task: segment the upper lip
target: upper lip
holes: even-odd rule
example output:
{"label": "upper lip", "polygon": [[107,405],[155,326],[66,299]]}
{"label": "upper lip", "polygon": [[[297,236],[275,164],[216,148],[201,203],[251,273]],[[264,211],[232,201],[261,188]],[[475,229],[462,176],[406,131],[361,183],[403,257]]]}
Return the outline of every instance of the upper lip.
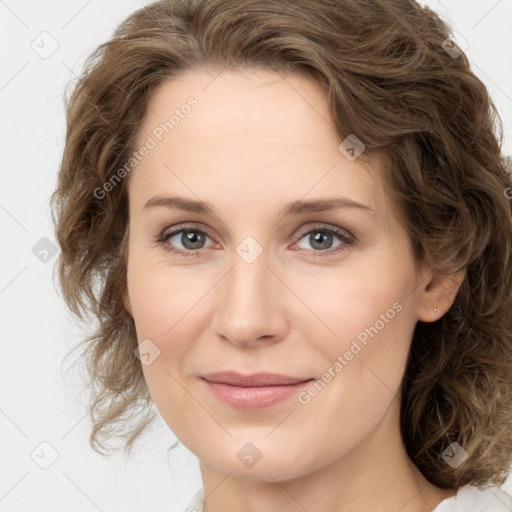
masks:
{"label": "upper lip", "polygon": [[202,378],[210,382],[218,383],[222,383],[230,385],[247,387],[266,386],[290,385],[310,380],[310,378],[293,377],[274,373],[258,373],[250,375],[244,375],[231,371],[225,371],[223,372],[218,372],[202,375]]}

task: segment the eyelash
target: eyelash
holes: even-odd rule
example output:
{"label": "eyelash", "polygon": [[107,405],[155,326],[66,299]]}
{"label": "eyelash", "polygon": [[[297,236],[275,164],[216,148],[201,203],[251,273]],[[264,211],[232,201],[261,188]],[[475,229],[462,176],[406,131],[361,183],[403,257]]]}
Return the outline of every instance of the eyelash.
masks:
{"label": "eyelash", "polygon": [[[318,224],[300,234],[295,243],[299,242],[304,236],[309,235],[316,232],[320,232],[324,234],[329,234],[337,236],[342,243],[337,247],[325,250],[305,250],[313,253],[312,257],[327,257],[342,252],[355,242],[355,237],[344,230],[328,226],[324,224]],[[207,236],[211,239],[213,239],[208,230],[198,228],[191,226],[185,226],[181,225],[169,232],[167,227],[158,237],[156,242],[163,247],[167,251],[179,256],[194,257],[198,256],[202,249],[184,251],[176,248],[167,243],[169,239],[182,232],[193,232],[200,233]]]}

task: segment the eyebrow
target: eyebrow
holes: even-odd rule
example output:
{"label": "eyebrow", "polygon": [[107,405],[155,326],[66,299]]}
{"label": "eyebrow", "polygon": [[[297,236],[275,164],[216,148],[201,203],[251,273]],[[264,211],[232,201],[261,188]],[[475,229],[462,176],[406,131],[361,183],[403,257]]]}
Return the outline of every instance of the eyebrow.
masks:
{"label": "eyebrow", "polygon": [[[375,210],[366,205],[344,197],[333,197],[310,200],[296,200],[284,206],[280,212],[280,216],[293,215],[299,215],[332,210],[342,208],[356,208],[374,214],[378,214]],[[180,197],[156,196],[147,201],[142,209],[144,210],[155,207],[163,207],[179,209],[200,214],[215,216],[215,208],[209,203],[204,201],[187,199]]]}

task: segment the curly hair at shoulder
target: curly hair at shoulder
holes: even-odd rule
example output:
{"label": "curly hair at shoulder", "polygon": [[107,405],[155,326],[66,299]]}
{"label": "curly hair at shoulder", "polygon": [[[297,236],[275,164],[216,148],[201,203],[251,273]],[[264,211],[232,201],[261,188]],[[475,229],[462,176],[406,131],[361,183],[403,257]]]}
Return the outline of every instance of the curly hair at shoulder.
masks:
{"label": "curly hair at shoulder", "polygon": [[[512,181],[508,162],[502,152],[502,122],[484,84],[472,71],[466,54],[445,50],[452,33],[449,25],[430,9],[410,0],[188,0],[163,0],[138,10],[119,26],[110,40],[95,50],[66,100],[68,132],[52,206],[60,248],[58,274],[64,299],[73,313],[83,319],[89,313],[97,322],[96,330],[80,345],[90,378],[92,431],[89,441],[95,450],[104,452],[115,437],[124,438],[127,450],[152,421],[151,400],[139,361],[134,355],[137,344],[134,322],[122,303],[126,285],[125,235],[128,221],[128,173],[125,166],[137,149],[137,133],[151,96],[162,82],[189,70],[206,69],[218,72],[254,66],[305,75],[323,86],[340,140],[353,133],[366,144],[366,155],[380,155],[384,164],[383,178],[412,243],[416,260],[444,273],[466,272],[453,306],[438,321],[416,324],[401,391],[401,433],[409,457],[431,483],[442,488],[503,483],[510,469],[512,449],[512,200]],[[469,458],[457,468],[451,468],[440,455],[454,441],[466,450]]]}

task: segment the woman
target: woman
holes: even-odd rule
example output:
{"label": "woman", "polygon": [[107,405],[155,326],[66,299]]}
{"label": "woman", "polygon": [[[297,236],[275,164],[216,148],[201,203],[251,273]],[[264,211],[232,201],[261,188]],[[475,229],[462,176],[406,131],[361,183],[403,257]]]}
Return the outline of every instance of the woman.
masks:
{"label": "woman", "polygon": [[497,114],[486,90],[436,14],[411,0],[195,0],[166,0],[136,11],[90,59],[68,102],[67,139],[53,204],[61,250],[59,274],[65,300],[76,315],[93,312],[99,325],[83,346],[93,388],[91,445],[105,451],[114,435],[124,435],[127,451],[152,420],[152,403],[173,432],[199,458],[203,485],[188,510],[254,510],[391,511],[510,510],[512,499],[498,487],[508,475],[512,449],[512,208],[506,192],[512,185],[495,127]]}

